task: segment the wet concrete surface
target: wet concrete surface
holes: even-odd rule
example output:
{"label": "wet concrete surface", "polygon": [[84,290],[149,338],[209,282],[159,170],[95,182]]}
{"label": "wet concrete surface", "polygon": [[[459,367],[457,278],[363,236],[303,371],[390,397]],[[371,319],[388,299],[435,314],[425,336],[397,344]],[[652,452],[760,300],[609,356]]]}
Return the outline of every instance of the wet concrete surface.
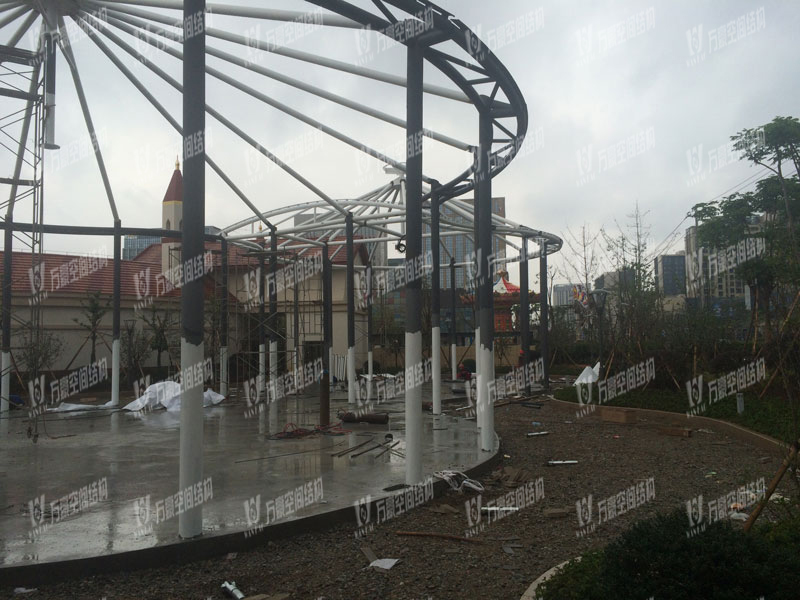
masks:
{"label": "wet concrete surface", "polygon": [[[72,413],[48,413],[43,424],[40,419],[37,444],[27,437],[28,419],[20,410],[11,413],[8,435],[0,443],[0,566],[14,566],[97,556],[178,542],[178,515],[161,508],[165,500],[178,494],[179,412],[156,411],[141,414],[118,410],[100,410]],[[300,439],[269,439],[289,423],[312,430],[320,419],[317,387],[303,395],[287,397],[253,415],[235,393],[218,406],[204,409],[204,486],[193,490],[193,501],[202,500],[204,537],[249,530],[248,511],[250,499],[260,495],[260,505],[303,487],[303,504],[309,498],[307,485],[322,477],[322,496],[311,495],[312,502],[277,521],[281,523],[350,506],[368,494],[375,498],[391,494],[384,489],[405,483],[404,400],[402,396],[373,407],[376,411],[390,413],[389,425],[343,424],[345,435],[315,435]],[[495,453],[481,452],[475,421],[448,415],[435,417],[423,412],[423,471],[426,476],[443,469],[466,470],[487,460]],[[372,439],[381,444],[388,433],[398,442],[393,452],[373,450],[356,457],[331,455]],[[331,394],[331,421],[336,422],[337,410],[348,410],[346,391]],[[430,383],[423,388],[423,402],[431,399]],[[51,504],[65,498],[62,511]],[[351,454],[373,447],[370,442]],[[74,494],[71,508],[67,497]],[[445,395],[451,387],[443,384]],[[82,487],[86,495],[81,504]]]}

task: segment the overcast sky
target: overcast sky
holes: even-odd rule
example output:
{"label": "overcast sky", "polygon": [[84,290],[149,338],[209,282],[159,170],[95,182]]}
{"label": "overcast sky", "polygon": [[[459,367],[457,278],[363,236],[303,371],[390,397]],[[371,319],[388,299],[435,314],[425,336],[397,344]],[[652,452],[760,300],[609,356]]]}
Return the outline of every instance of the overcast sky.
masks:
{"label": "overcast sky", "polygon": [[[563,236],[585,224],[593,231],[625,224],[637,201],[651,228],[651,247],[660,247],[694,204],[712,199],[753,177],[759,170],[741,161],[719,163],[729,136],[744,128],[762,125],[777,115],[798,115],[797,32],[800,28],[800,4],[785,1],[615,2],[441,0],[440,5],[466,22],[494,51],[520,86],[529,110],[529,139],[526,149],[493,183],[493,196],[505,196],[509,219]],[[160,204],[179,151],[179,135],[89,39],[79,39],[74,48],[123,225],[160,227]],[[207,101],[332,197],[355,197],[387,181],[379,163],[209,76]],[[45,223],[112,225],[112,218],[94,159],[75,149],[88,143],[82,116],[66,63],[59,62],[56,136],[62,150],[45,171]],[[312,194],[261,157],[214,119],[208,116],[209,153],[260,208],[266,210],[316,199]],[[402,161],[404,131],[210,57],[208,62],[266,94]],[[404,89],[215,40],[208,44],[244,56],[265,66],[403,118],[405,111]],[[339,28],[311,29],[291,47],[403,75],[406,62],[402,46],[383,50],[375,35]],[[475,109],[451,100],[426,97],[425,126],[471,144],[478,140]],[[249,215],[249,211],[209,168],[207,176],[206,223],[223,227]],[[444,181],[464,169],[469,160],[463,153],[436,142],[425,141],[425,173]],[[180,122],[181,95],[126,54],[122,59]],[[281,24],[213,15],[210,25],[266,41]],[[87,251],[101,247],[111,253],[111,239],[47,237],[45,251]],[[180,61],[150,48],[147,55],[180,81]],[[13,173],[13,155],[4,149],[0,162],[7,178]],[[442,75],[427,66],[425,80],[448,86]],[[19,110],[22,103],[2,98],[3,115]],[[16,220],[30,221],[30,201],[17,208]],[[17,27],[18,20],[0,32],[3,44]],[[269,5],[296,9],[300,2],[282,1]],[[146,47],[125,33],[118,33],[134,47]],[[609,160],[611,147],[625,152]],[[682,236],[671,247],[683,249]],[[30,48],[29,36],[19,45]]]}

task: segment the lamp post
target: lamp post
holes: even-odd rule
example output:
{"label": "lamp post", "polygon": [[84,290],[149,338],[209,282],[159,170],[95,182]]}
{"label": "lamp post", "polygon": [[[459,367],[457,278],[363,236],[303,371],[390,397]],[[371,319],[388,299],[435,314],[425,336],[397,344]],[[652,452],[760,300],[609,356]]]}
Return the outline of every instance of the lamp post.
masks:
{"label": "lamp post", "polygon": [[595,308],[598,315],[599,328],[598,326],[599,347],[598,358],[600,373],[604,372],[603,371],[603,315],[607,297],[609,293],[606,289],[597,289],[589,293],[594,299]]}

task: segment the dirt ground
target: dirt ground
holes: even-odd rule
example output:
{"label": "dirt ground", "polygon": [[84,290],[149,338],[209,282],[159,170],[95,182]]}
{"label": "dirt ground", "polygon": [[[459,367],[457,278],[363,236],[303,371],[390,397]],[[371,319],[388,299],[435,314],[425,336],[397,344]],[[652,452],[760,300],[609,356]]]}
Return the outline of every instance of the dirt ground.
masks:
{"label": "dirt ground", "polygon": [[[707,498],[720,496],[763,477],[768,483],[780,464],[777,458],[766,459],[764,451],[738,442],[717,431],[694,431],[690,438],[659,435],[653,423],[641,422],[635,425],[603,423],[596,414],[581,418],[546,400],[540,410],[515,404],[496,408],[496,429],[501,439],[501,469],[523,469],[534,479],[544,478],[544,497],[503,519],[484,523],[485,528],[471,542],[427,537],[400,537],[395,531],[437,532],[464,536],[469,526],[466,504],[476,494],[449,492],[416,509],[378,526],[363,539],[355,539],[355,525],[341,525],[322,531],[268,544],[261,549],[186,565],[101,576],[40,587],[36,593],[15,597],[10,589],[0,590],[0,597],[43,599],[226,599],[219,586],[225,581],[234,581],[246,595],[265,594],[274,599],[518,599],[541,573],[561,562],[608,543],[637,520],[678,507],[700,494]],[[595,530],[580,537],[576,502],[592,493],[595,503],[653,477],[655,497],[610,520],[597,525]],[[519,481],[506,485],[496,477],[484,477],[483,504],[520,485]],[[363,547],[368,546],[377,557],[401,559],[389,572],[369,569]],[[545,509],[570,508],[569,515],[559,518],[545,517]],[[545,466],[549,459],[578,461],[576,465]],[[430,510],[448,504],[455,512],[441,513]],[[548,435],[525,437],[530,431],[549,431]]]}

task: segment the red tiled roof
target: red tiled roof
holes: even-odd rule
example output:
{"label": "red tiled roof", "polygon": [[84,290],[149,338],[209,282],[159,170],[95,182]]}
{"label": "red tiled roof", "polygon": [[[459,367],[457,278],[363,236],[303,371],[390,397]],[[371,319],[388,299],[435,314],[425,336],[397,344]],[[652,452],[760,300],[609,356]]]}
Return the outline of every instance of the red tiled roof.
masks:
{"label": "red tiled roof", "polygon": [[[42,254],[40,268],[43,284],[43,290],[49,293],[71,293],[84,294],[98,290],[103,294],[113,295],[113,258],[54,254]],[[136,278],[140,272],[150,268],[155,286],[155,276],[160,270],[160,254],[158,260],[147,259],[139,261],[121,261],[121,296],[136,296]],[[31,279],[33,275],[31,268],[32,262],[32,254],[27,252],[14,252],[12,259],[12,294],[32,296]],[[0,251],[0,277],[4,267],[2,259],[4,253]]]}

